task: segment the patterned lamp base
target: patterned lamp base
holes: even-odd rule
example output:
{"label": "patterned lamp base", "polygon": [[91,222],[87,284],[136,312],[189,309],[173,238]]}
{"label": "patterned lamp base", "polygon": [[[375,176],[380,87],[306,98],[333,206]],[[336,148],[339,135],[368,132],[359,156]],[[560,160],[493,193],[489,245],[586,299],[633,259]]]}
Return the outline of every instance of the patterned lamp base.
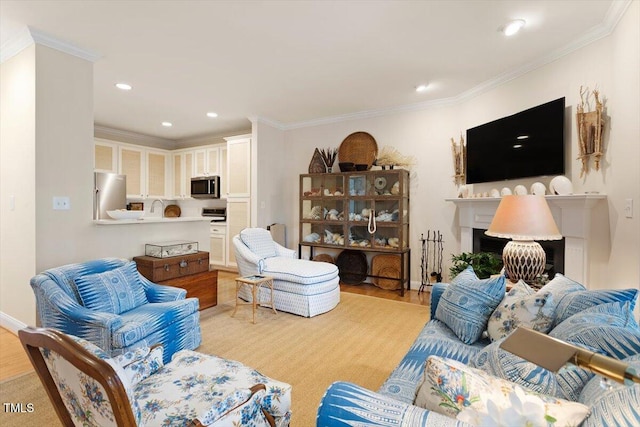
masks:
{"label": "patterned lamp base", "polygon": [[533,283],[538,275],[543,274],[546,260],[546,256],[544,251],[540,244],[534,241],[516,241],[512,240],[507,243],[503,250],[503,261],[506,274],[511,281],[517,281],[521,279],[528,283]]}

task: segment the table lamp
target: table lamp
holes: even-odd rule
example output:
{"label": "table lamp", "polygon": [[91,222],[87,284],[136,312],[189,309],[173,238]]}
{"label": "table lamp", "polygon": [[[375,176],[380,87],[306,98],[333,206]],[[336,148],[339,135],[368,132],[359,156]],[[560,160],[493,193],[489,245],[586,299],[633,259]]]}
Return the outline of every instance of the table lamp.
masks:
{"label": "table lamp", "polygon": [[485,234],[489,236],[511,239],[504,247],[502,256],[506,275],[510,280],[515,282],[521,279],[528,283],[533,283],[538,276],[544,272],[546,257],[544,250],[535,240],[558,240],[562,239],[545,198],[538,195],[509,195],[502,198],[491,223]]}

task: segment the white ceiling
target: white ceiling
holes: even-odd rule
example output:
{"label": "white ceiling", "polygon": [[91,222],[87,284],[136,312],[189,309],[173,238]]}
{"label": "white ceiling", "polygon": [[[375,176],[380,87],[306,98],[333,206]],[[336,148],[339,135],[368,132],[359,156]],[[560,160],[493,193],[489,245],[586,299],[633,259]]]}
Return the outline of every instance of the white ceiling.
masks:
{"label": "white ceiling", "polygon": [[[182,140],[203,135],[229,134],[250,128],[249,117],[262,117],[286,129],[358,114],[372,114],[400,108],[418,108],[441,102],[455,102],[558,57],[611,32],[630,0],[487,1],[483,0],[433,1],[245,1],[18,1],[0,1],[0,47],[26,27],[100,55],[94,66],[94,116],[97,125],[173,140]],[[524,18],[528,25],[517,35],[507,39],[498,30],[507,20]],[[124,93],[113,86],[121,81],[131,84],[134,90]],[[414,86],[428,81],[430,90],[416,94]],[[216,111],[220,116],[214,120],[205,116],[206,111]],[[172,121],[173,128],[161,127],[161,121]]]}

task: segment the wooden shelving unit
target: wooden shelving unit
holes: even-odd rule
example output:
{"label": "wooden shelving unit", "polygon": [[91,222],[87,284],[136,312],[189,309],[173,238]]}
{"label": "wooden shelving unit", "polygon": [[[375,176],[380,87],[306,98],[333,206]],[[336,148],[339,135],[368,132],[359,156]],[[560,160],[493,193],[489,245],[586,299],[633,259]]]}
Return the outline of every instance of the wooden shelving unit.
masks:
{"label": "wooden shelving unit", "polygon": [[399,278],[379,275],[367,268],[366,276],[376,279],[394,279],[399,281],[401,294],[404,294],[404,284],[410,284],[409,210],[409,172],[402,169],[382,170],[300,175],[300,213],[299,217],[300,253],[303,247],[309,247],[312,257],[315,248],[323,248],[389,254],[396,254],[399,258]]}

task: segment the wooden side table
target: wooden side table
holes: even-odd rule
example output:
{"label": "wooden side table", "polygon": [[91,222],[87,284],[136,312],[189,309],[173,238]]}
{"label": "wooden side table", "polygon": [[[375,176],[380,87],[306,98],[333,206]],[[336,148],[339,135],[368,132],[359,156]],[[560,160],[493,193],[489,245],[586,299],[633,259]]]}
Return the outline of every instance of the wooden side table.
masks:
{"label": "wooden side table", "polygon": [[[253,318],[252,323],[256,323],[255,317],[256,315],[256,309],[257,305],[262,305],[273,310],[274,313],[277,314],[273,299],[273,278],[271,277],[259,275],[251,275],[253,276],[236,277],[236,298],[234,311],[231,316],[235,316],[238,306],[243,305],[252,305],[252,312]],[[238,293],[242,285],[246,285],[251,287],[252,295],[252,302],[241,302]],[[259,301],[260,289],[263,286],[268,286],[271,292],[270,305],[268,306],[263,304]]]}

